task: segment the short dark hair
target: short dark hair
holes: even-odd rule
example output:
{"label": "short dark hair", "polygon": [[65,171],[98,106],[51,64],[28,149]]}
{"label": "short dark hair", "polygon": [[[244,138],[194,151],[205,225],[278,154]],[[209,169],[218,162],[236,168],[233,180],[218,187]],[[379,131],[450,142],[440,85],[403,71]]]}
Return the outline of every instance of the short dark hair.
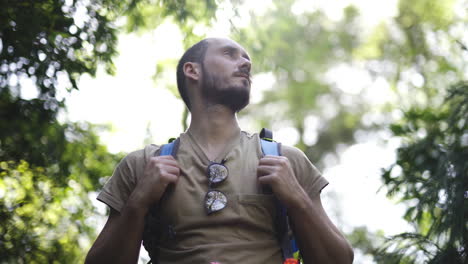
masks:
{"label": "short dark hair", "polygon": [[203,39],[188,49],[183,55],[179,61],[177,67],[177,84],[180,95],[189,110],[191,109],[190,101],[188,97],[186,83],[186,78],[184,72],[183,67],[186,62],[191,62],[200,63],[203,68],[203,61],[205,57],[206,51],[208,47],[208,43],[207,39]]}

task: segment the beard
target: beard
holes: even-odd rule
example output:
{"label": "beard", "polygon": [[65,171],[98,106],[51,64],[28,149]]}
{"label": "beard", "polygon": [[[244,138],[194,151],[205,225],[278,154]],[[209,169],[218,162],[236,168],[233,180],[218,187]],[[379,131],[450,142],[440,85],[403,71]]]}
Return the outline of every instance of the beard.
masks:
{"label": "beard", "polygon": [[209,103],[214,104],[218,104],[223,105],[227,107],[236,113],[243,109],[249,104],[250,96],[250,92],[249,81],[245,80],[240,84],[236,85],[232,84],[232,85],[227,84],[229,81],[224,80],[218,76],[210,75],[203,67],[202,93],[204,97]]}

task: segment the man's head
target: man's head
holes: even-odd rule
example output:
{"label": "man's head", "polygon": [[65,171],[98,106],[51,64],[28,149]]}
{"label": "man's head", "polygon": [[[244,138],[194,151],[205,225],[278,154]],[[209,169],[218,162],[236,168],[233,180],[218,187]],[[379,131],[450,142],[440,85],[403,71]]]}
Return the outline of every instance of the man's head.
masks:
{"label": "man's head", "polygon": [[227,39],[210,38],[202,40],[187,50],[180,60],[177,67],[177,83],[180,94],[189,109],[192,109],[192,98],[196,92],[202,99],[204,103],[211,104],[218,104],[226,106],[235,112],[239,111],[247,105],[249,101],[250,89],[250,69],[251,65],[250,58],[242,47],[234,41]]}

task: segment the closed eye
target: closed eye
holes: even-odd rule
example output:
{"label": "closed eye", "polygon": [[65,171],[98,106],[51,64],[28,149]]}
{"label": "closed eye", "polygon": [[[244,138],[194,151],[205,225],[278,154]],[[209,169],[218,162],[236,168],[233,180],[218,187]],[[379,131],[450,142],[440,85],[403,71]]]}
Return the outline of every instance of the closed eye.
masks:
{"label": "closed eye", "polygon": [[244,52],[240,52],[242,51],[237,48],[232,46],[225,46],[223,50],[223,54],[226,55],[231,56],[229,57],[233,58],[237,56],[241,56],[247,60],[250,61],[250,57]]}
{"label": "closed eye", "polygon": [[231,57],[235,55],[235,50],[231,48],[229,48],[225,50],[224,53],[225,54],[231,56]]}

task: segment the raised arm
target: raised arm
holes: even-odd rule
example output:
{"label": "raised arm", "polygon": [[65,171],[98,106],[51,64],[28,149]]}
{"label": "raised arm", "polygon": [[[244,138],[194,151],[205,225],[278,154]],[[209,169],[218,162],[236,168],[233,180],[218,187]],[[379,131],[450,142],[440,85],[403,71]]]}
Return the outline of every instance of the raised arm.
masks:
{"label": "raised arm", "polygon": [[288,158],[281,156],[266,156],[260,160],[257,173],[260,184],[266,184],[270,185],[274,193],[283,202],[287,209],[300,250],[306,264],[315,263],[321,263],[345,264],[353,262],[353,250],[347,241],[341,233],[328,217],[322,206],[319,192],[311,200],[297,180],[292,169]]}
{"label": "raised arm", "polygon": [[143,176],[134,189],[122,210],[119,212],[112,209],[104,227],[88,253],[85,263],[89,264],[98,263],[137,263],[139,251],[141,244],[145,217],[151,205],[158,202],[169,184],[175,184],[180,174],[180,170],[176,160],[171,156],[161,156],[151,158],[146,165]]}

